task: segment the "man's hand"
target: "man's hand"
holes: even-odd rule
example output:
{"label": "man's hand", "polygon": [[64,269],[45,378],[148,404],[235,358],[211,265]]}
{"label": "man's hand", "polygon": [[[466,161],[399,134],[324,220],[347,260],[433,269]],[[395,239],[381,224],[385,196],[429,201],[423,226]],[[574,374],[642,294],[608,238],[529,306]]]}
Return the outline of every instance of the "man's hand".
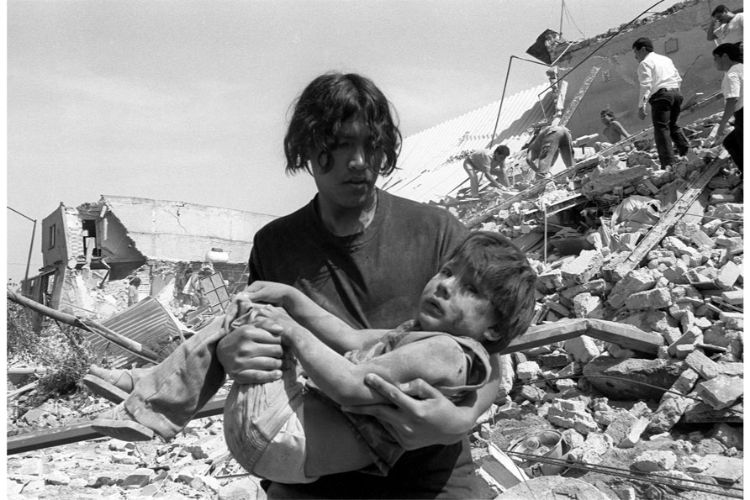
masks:
{"label": "man's hand", "polygon": [[243,292],[254,302],[263,302],[283,306],[287,298],[297,291],[293,287],[280,283],[265,281],[255,281],[247,286]]}
{"label": "man's hand", "polygon": [[447,445],[458,442],[474,426],[473,415],[463,407],[457,407],[436,389],[419,378],[397,387],[375,374],[368,374],[365,378],[365,383],[385,397],[395,406],[385,404],[367,405],[342,408],[347,412],[374,416],[385,425],[398,441],[401,446],[408,450],[439,444]]}
{"label": "man's hand", "polygon": [[645,106],[641,106],[638,111],[638,115],[641,120],[645,119],[647,115]]}
{"label": "man's hand", "polygon": [[218,359],[230,377],[239,383],[246,384],[254,383],[258,384],[270,382],[281,378],[282,358],[283,351],[279,337],[260,328],[249,325],[244,325],[233,330],[222,339],[217,346],[217,353]]}

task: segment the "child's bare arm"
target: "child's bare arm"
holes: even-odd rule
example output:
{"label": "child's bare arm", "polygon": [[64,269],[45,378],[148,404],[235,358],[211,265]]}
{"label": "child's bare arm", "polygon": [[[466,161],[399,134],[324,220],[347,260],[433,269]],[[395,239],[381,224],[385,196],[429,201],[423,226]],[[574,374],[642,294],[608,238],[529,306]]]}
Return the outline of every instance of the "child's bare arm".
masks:
{"label": "child's bare arm", "polygon": [[256,281],[249,285],[245,291],[253,302],[265,302],[283,307],[295,321],[310,331],[319,339],[336,351],[340,353],[359,348],[381,337],[387,331],[383,330],[357,330],[324,309],[307,296],[295,288],[285,284],[263,281]]}
{"label": "child's bare arm", "polygon": [[387,401],[381,394],[364,385],[365,374],[374,373],[396,384],[419,378],[432,385],[460,385],[465,383],[467,367],[463,350],[450,338],[439,336],[411,343],[361,364],[355,364],[333,350],[305,328],[295,322],[291,318],[280,315],[271,317],[265,316],[258,319],[258,326],[281,335],[283,344],[290,347],[312,381],[329,397],[344,407]]}

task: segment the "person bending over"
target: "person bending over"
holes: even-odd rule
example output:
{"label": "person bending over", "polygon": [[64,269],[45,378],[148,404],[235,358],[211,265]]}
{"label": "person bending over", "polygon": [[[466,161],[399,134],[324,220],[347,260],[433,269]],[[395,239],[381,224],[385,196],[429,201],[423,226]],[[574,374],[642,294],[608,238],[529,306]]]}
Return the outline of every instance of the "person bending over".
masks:
{"label": "person bending over", "polygon": [[504,145],[498,145],[491,154],[489,150],[482,149],[472,152],[464,161],[463,166],[470,180],[471,192],[472,196],[477,197],[479,193],[479,185],[482,175],[496,188],[504,189],[508,188],[510,184],[504,170],[505,162],[510,153],[509,148]]}

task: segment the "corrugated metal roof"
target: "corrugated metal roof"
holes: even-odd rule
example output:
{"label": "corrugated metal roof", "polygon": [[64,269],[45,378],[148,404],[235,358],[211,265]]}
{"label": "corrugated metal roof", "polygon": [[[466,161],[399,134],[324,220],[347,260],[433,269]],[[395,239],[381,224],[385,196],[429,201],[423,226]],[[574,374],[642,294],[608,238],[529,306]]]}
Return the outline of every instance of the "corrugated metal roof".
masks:
{"label": "corrugated metal roof", "polygon": [[[151,297],[147,297],[131,307],[103,321],[102,325],[117,333],[142,344],[158,352],[160,347],[169,343],[170,338],[178,336],[180,331],[178,325],[169,312],[155,299]],[[86,332],[84,336],[90,343],[91,351],[100,355],[117,355],[112,361],[112,367],[117,368],[134,363],[143,364],[143,360],[99,335]]]}
{"label": "corrugated metal roof", "polygon": [[[397,170],[387,178],[379,180],[379,186],[390,193],[421,202],[436,201],[457,190],[467,179],[461,160],[446,161],[461,151],[487,148],[490,144],[500,102],[499,100],[485,106],[408,137],[404,139]],[[550,84],[547,82],[505,98],[501,115],[497,128],[498,132],[494,144],[503,143],[511,149],[511,157],[528,141],[527,129],[535,123],[551,116],[555,104],[549,91],[539,96]],[[512,164],[508,159],[506,165]]]}
{"label": "corrugated metal roof", "polygon": [[209,249],[217,247],[229,253],[229,263],[243,263],[247,260],[252,244],[253,237],[258,230],[276,217],[269,215],[238,210],[179,202],[107,195],[102,195],[100,203],[105,203],[116,217],[124,226],[138,251],[150,259],[174,261],[201,261]]}

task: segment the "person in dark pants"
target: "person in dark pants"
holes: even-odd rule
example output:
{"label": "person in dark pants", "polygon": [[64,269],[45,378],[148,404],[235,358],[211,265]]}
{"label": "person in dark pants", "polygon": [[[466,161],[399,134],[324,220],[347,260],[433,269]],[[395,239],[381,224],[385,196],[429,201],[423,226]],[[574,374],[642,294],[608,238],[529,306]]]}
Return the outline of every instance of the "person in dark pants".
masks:
{"label": "person in dark pants", "polygon": [[[726,43],[720,45],[713,50],[714,64],[718,70],[724,72],[721,89],[725,102],[725,108],[718,128],[714,145],[718,145],[720,141],[732,158],[739,170],[743,172],[743,72],[744,68],[741,48],[738,44]],[[734,115],[734,130],[724,137],[725,130],[729,120]]]}
{"label": "person in dark pants", "polygon": [[636,40],[632,46],[635,58],[639,63],[637,72],[639,81],[639,117],[644,120],[647,115],[646,104],[650,104],[652,121],[654,129],[654,137],[660,163],[663,168],[675,163],[675,148],[680,156],[685,155],[689,149],[689,142],[681,129],[677,124],[683,100],[680,90],[681,78],[671,59],[653,52],[653,44],[650,39],[643,37]]}

